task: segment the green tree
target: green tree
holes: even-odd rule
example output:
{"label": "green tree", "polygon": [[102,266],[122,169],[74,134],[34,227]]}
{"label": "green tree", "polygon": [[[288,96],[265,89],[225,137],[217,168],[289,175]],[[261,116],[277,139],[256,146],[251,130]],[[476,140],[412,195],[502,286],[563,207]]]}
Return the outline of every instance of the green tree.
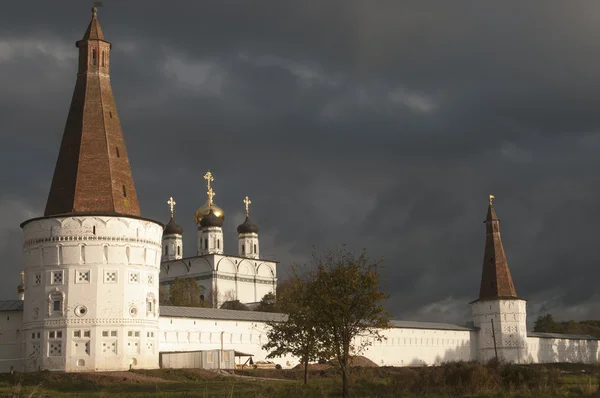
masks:
{"label": "green tree", "polygon": [[276,296],[271,292],[266,294],[262,297],[262,298],[256,310],[262,312],[279,312],[279,308]]}
{"label": "green tree", "polygon": [[[339,250],[330,252],[320,257],[314,256],[315,268],[311,276],[311,291],[316,293],[311,302],[312,322],[321,329],[320,334],[325,335],[330,350],[337,359],[336,363],[342,374],[342,394],[344,398],[349,397],[349,377],[351,354],[358,355],[375,340],[381,341],[385,338],[382,334],[383,329],[389,328],[389,316],[384,305],[389,297],[381,291],[379,274],[382,260],[372,262],[368,257],[364,248],[358,257],[344,246]],[[356,339],[359,335],[363,339]]]}
{"label": "green tree", "polygon": [[268,322],[269,329],[267,333],[268,342],[262,348],[271,351],[266,358],[281,357],[290,354],[299,358],[304,365],[304,384],[308,383],[308,368],[309,362],[319,359],[320,355],[326,351],[327,343],[327,337],[320,334],[323,330],[316,325],[312,304],[314,300],[314,293],[311,281],[303,278],[297,273],[297,267],[292,265],[292,277],[286,282],[286,295],[278,296],[277,305],[285,315],[281,321]]}
{"label": "green tree", "polygon": [[547,314],[544,316],[539,316],[535,322],[533,332],[543,332],[548,333],[557,332],[558,326],[559,326],[554,320],[551,314]]}
{"label": "green tree", "polygon": [[169,301],[171,305],[176,306],[202,307],[206,305],[200,298],[200,288],[195,279],[191,278],[177,278],[170,284],[169,291]]}

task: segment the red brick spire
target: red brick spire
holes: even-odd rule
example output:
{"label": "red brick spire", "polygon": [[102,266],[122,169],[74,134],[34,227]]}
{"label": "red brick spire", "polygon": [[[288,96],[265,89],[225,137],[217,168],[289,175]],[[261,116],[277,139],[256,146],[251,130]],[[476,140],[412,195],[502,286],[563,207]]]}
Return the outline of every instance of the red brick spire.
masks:
{"label": "red brick spire", "polygon": [[480,290],[479,299],[514,298],[518,298],[516,292],[512,279],[501,240],[499,222],[492,203],[493,196],[490,195],[490,202],[485,222],[486,226],[486,242]]}
{"label": "red brick spire", "polygon": [[53,216],[64,214],[98,214],[140,216],[140,211],[124,140],[110,82],[109,70],[111,44],[105,41],[96,13],[96,8],[92,8],[93,17],[83,38],[75,44],[79,49],[79,65],[76,83],[48,198],[44,215]]}

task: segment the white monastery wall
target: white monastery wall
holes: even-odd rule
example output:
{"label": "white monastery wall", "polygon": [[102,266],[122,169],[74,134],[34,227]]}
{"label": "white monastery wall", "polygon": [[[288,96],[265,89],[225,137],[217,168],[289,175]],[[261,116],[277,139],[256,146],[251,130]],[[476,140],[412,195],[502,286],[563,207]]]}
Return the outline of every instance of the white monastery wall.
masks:
{"label": "white monastery wall", "polygon": [[130,364],[143,369],[158,367],[158,290],[162,229],[161,225],[147,220],[124,217],[78,216],[74,217],[34,219],[24,224],[25,292],[23,319],[26,365],[29,370],[43,369],[77,371],[129,369]]}
{"label": "white monastery wall", "polygon": [[199,257],[187,258],[162,263],[160,278],[161,284],[168,285],[176,278],[195,278],[206,299],[212,296],[213,289],[216,287],[219,297],[218,307],[226,300],[238,300],[243,303],[252,303],[260,301],[264,295],[275,291],[277,281],[276,274],[276,262],[223,255],[213,254]]}
{"label": "white monastery wall", "polygon": [[472,310],[474,325],[480,328],[480,332],[478,340],[479,358],[483,363],[495,358],[497,351],[498,357],[510,362],[523,362],[527,352],[526,307],[526,301],[518,299],[479,300],[472,304]]}
{"label": "white monastery wall", "polygon": [[22,334],[21,330],[23,322],[22,315],[22,311],[0,311],[0,373],[9,372],[12,368],[16,371],[24,371],[24,363],[22,355]]}
{"label": "white monastery wall", "polygon": [[558,362],[585,363],[600,363],[600,351],[599,340],[568,339],[531,337],[527,337],[527,354],[524,362],[531,363],[554,363]]}
{"label": "white monastery wall", "polygon": [[[477,353],[473,344],[475,332],[471,331],[394,328],[383,331],[385,338],[381,343],[370,337],[370,345],[362,354],[380,366],[411,366],[434,365],[452,361],[466,361],[475,360]],[[266,322],[172,317],[161,316],[159,320],[161,331],[159,341],[161,352],[208,350],[222,349],[227,350],[234,350],[254,355],[254,361],[265,360],[269,352],[261,348],[267,342],[266,337],[268,329]],[[291,356],[270,359],[285,368],[296,366],[300,360]]]}

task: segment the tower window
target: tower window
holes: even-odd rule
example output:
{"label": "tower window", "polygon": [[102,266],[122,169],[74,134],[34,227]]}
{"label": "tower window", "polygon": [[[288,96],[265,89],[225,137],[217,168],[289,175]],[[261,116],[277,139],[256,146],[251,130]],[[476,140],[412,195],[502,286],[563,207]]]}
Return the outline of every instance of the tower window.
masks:
{"label": "tower window", "polygon": [[123,196],[126,197],[127,197],[127,195],[125,185],[122,186],[123,190]]}
{"label": "tower window", "polygon": [[206,237],[204,243],[204,248],[207,249],[208,249],[208,240]]}
{"label": "tower window", "polygon": [[[113,118],[112,111],[109,111],[109,117],[112,118]],[[117,154],[118,152],[118,147],[117,149]]]}
{"label": "tower window", "polygon": [[181,247],[179,246],[177,246],[177,255],[181,255]]}
{"label": "tower window", "polygon": [[93,231],[92,229],[93,235],[96,235],[96,226],[93,226]]}
{"label": "tower window", "polygon": [[103,50],[102,55],[102,66],[105,66],[105,53]]}
{"label": "tower window", "polygon": [[96,49],[92,49],[92,65],[96,65],[97,61],[95,60],[97,59],[96,56]]}
{"label": "tower window", "polygon": [[254,253],[257,253],[257,247],[255,243],[254,246]]}
{"label": "tower window", "polygon": [[119,157],[120,157],[119,147],[118,149],[118,147],[114,148],[116,149],[116,156]]}
{"label": "tower window", "polygon": [[242,244],[241,248],[242,254],[245,254],[245,245]]}
{"label": "tower window", "polygon": [[220,249],[220,241],[218,238],[217,243],[217,248]]}
{"label": "tower window", "polygon": [[168,247],[166,244],[165,249],[165,255],[168,255],[169,254]]}

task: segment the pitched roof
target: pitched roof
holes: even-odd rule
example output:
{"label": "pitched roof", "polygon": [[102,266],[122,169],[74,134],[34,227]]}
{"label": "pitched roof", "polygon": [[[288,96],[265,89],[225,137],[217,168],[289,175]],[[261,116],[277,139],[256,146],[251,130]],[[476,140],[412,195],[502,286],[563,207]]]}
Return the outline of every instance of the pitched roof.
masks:
{"label": "pitched roof", "polygon": [[[255,321],[258,322],[281,321],[286,320],[286,315],[279,313],[272,313],[253,311],[241,311],[237,310],[191,307],[165,306],[160,306],[160,316],[171,317],[179,317],[221,320]],[[403,321],[394,320],[390,322],[392,326],[397,328],[420,329],[450,330],[465,331],[470,331],[475,329],[457,325],[442,323]]]}
{"label": "pitched roof", "polygon": [[91,214],[140,216],[139,205],[123,136],[109,77],[110,55],[110,44],[105,41],[95,12],[83,40],[76,42],[79,49],[79,70],[47,202],[44,217],[68,214]]}
{"label": "pitched roof", "polygon": [[104,40],[104,36],[101,27],[97,18],[97,8],[93,6],[92,10],[93,16],[83,37],[83,40],[92,40],[96,39],[100,40]]}
{"label": "pitched roof", "polygon": [[0,311],[22,311],[23,309],[23,301],[21,300],[0,300]]}
{"label": "pitched roof", "polygon": [[488,209],[487,216],[485,221],[486,227],[486,239],[481,282],[480,289],[479,300],[518,298],[512,279],[501,239],[499,221],[492,203],[490,203]]}
{"label": "pitched roof", "polygon": [[566,334],[556,333],[534,332],[528,332],[527,337],[549,338],[556,339],[584,340],[600,340],[600,338],[590,335]]}

